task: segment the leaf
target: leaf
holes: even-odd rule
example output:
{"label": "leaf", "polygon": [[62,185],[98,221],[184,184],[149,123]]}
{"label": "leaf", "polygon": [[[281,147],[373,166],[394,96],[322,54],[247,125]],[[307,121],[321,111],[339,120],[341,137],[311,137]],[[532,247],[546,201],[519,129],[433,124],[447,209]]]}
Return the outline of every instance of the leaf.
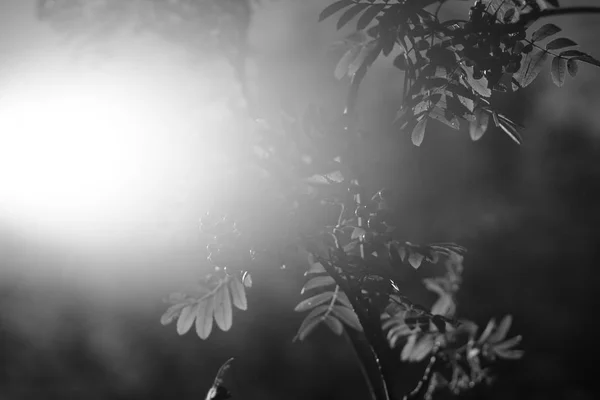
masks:
{"label": "leaf", "polygon": [[321,305],[314,308],[305,318],[302,323],[294,340],[294,341],[298,339],[303,340],[318,324],[324,320],[324,316],[321,314],[325,314],[329,309],[329,305]]}
{"label": "leaf", "polygon": [[475,141],[479,140],[484,134],[487,130],[489,125],[489,114],[481,108],[477,108],[474,112],[475,116],[475,120],[470,121],[469,131],[471,139]]}
{"label": "leaf", "polygon": [[513,22],[512,21],[512,20],[516,13],[516,9],[514,8],[510,8],[505,12],[503,17],[503,21],[505,24]]}
{"label": "leaf", "polygon": [[337,301],[343,305],[351,309],[353,309],[352,305],[350,301],[345,292],[344,292],[340,290],[337,295],[336,300]]}
{"label": "leaf", "polygon": [[343,322],[347,325],[354,329],[358,331],[362,331],[363,329],[357,316],[355,312],[351,309],[347,307],[339,305],[333,305],[332,312]]}
{"label": "leaf", "polygon": [[552,64],[551,73],[552,79],[555,85],[559,87],[563,86],[566,77],[567,65],[567,59],[559,57],[554,57]]}
{"label": "leaf", "polygon": [[441,315],[447,317],[451,317],[456,310],[456,306],[452,297],[448,294],[444,294],[439,297],[432,307],[431,312],[432,314],[436,314]]}
{"label": "leaf", "polygon": [[409,263],[414,269],[418,269],[421,265],[422,262],[425,256],[415,251],[411,251],[408,258]]}
{"label": "leaf", "polygon": [[369,7],[360,17],[357,22],[357,30],[361,30],[367,27],[380,12],[383,11],[386,6],[385,2],[378,4],[374,4]]}
{"label": "leaf", "polygon": [[231,328],[232,324],[232,310],[231,299],[229,289],[227,285],[222,285],[215,295],[215,302],[214,317],[217,324],[223,331],[227,331]]}
{"label": "leaf", "polygon": [[553,40],[546,45],[546,49],[548,50],[552,50],[561,49],[566,47],[577,46],[578,44],[572,40],[567,38],[560,38]]}
{"label": "leaf", "polygon": [[473,67],[467,67],[461,63],[462,68],[465,72],[467,78],[466,80],[468,84],[475,92],[484,97],[490,97],[492,93],[491,89],[488,88],[488,80],[484,77],[478,80],[474,79],[473,74]]}
{"label": "leaf", "polygon": [[363,46],[358,45],[349,49],[342,57],[337,64],[334,73],[335,78],[339,80],[343,79],[344,77],[348,75],[350,64],[356,59],[360,52]]}
{"label": "leaf", "polygon": [[210,296],[201,302],[197,310],[196,327],[196,332],[200,338],[204,340],[208,338],[212,330],[213,322],[213,318],[215,306],[214,296]]}
{"label": "leaf", "polygon": [[573,79],[577,75],[579,67],[577,60],[573,59],[569,59],[567,62],[567,69],[569,73]]}
{"label": "leaf", "polygon": [[554,24],[550,23],[542,26],[536,31],[532,34],[532,39],[530,39],[534,42],[547,38],[561,31],[562,29]]}
{"label": "leaf", "polygon": [[194,303],[186,306],[182,309],[177,322],[177,332],[179,335],[183,335],[188,332],[194,322],[196,315],[196,311],[198,304]]}
{"label": "leaf", "polygon": [[320,22],[331,16],[346,7],[348,7],[356,3],[353,2],[355,1],[349,0],[341,0],[331,4],[321,11],[320,15],[319,16],[319,22]]}
{"label": "leaf", "polygon": [[318,262],[313,262],[310,267],[309,270],[304,273],[305,276],[312,274],[322,273],[326,273],[326,271],[322,264]]}
{"label": "leaf", "polygon": [[353,59],[348,67],[347,73],[352,79],[358,71],[363,65],[366,61],[370,59],[371,53],[376,50],[379,44],[377,40],[373,40],[368,43],[360,48],[359,54]]}
{"label": "leaf", "polygon": [[524,350],[502,350],[494,349],[494,351],[497,355],[499,357],[505,359],[509,359],[514,360],[522,358],[524,354]]}
{"label": "leaf", "polygon": [[496,349],[506,350],[511,348],[517,345],[521,342],[522,338],[522,336],[518,335],[501,343],[495,344],[494,347]]}
{"label": "leaf", "polygon": [[429,335],[426,335],[414,345],[414,346],[409,357],[410,360],[418,362],[422,360],[430,353],[434,346],[433,336]]}
{"label": "leaf", "polygon": [[183,308],[186,307],[187,303],[179,303],[181,304],[176,304],[169,307],[161,317],[160,321],[162,325],[167,325],[171,323],[175,318],[179,316]]}
{"label": "leaf", "polygon": [[537,52],[533,52],[528,54],[523,62],[522,66],[520,70],[517,74],[519,83],[521,87],[525,87],[532,83],[539,74],[544,64],[548,57],[548,52],[543,50],[538,50]]}
{"label": "leaf", "polygon": [[522,140],[518,131],[515,126],[506,122],[506,120],[501,120],[500,123],[500,128],[514,141],[518,144],[520,145],[522,141]]}
{"label": "leaf", "polygon": [[587,55],[577,57],[577,59],[586,63],[600,67],[600,61],[588,54],[585,54]]}
{"label": "leaf", "polygon": [[320,318],[306,318],[303,322],[298,331],[294,339],[294,341],[299,339],[301,341],[305,339],[307,335],[311,333],[318,325],[320,323],[324,320]]}
{"label": "leaf", "polygon": [[242,281],[245,287],[248,288],[252,287],[252,279],[250,273],[247,271],[245,271],[242,277]]}
{"label": "leaf", "polygon": [[488,323],[484,331],[480,337],[477,342],[479,344],[483,344],[488,338],[492,332],[496,325],[495,320],[491,319]]}
{"label": "leaf", "polygon": [[243,310],[247,310],[247,300],[244,286],[240,280],[239,281],[237,277],[233,277],[229,282],[231,295],[232,295],[233,303],[238,309]]}
{"label": "leaf", "polygon": [[428,118],[425,116],[419,121],[413,129],[412,134],[412,143],[416,146],[420,146],[423,141]]}
{"label": "leaf", "polygon": [[342,334],[343,330],[343,326],[339,319],[336,318],[331,315],[328,315],[325,319],[324,321],[329,328],[338,336]]}
{"label": "leaf", "polygon": [[349,22],[361,12],[370,6],[366,3],[358,3],[344,12],[340,18],[337,23],[337,29],[340,29]]}
{"label": "leaf", "polygon": [[295,307],[294,311],[299,312],[306,311],[324,303],[330,301],[333,297],[334,292],[328,291],[316,295],[307,299],[306,299],[301,302]]}
{"label": "leaf", "polygon": [[330,276],[318,276],[308,280],[304,286],[301,291],[301,294],[304,294],[306,291],[335,284],[335,280]]}
{"label": "leaf", "polygon": [[491,343],[496,343],[504,340],[512,323],[512,315],[506,315],[502,320],[498,326],[495,332],[489,337],[488,342]]}
{"label": "leaf", "polygon": [[409,359],[416,342],[416,335],[411,335],[407,340],[407,341],[401,353],[401,358],[404,362],[405,361]]}

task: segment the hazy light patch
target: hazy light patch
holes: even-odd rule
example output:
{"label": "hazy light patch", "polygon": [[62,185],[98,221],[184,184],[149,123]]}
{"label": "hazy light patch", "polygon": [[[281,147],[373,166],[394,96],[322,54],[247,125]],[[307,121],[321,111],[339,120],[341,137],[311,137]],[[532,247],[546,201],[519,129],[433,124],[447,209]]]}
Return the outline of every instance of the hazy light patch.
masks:
{"label": "hazy light patch", "polygon": [[74,81],[48,85],[38,82],[11,95],[6,95],[0,111],[0,205],[10,217],[35,219],[39,221],[58,222],[62,225],[74,222],[104,220],[129,211],[122,198],[141,197],[146,172],[152,157],[144,146],[144,133],[150,131],[153,121],[135,105],[141,101],[103,81]]}

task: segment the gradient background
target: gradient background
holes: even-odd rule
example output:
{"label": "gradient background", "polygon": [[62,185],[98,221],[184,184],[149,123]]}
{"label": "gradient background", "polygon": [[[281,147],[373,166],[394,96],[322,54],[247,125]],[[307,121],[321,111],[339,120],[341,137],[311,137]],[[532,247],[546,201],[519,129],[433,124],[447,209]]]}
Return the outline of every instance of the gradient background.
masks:
{"label": "gradient background", "polygon": [[[61,222],[35,214],[23,219],[0,207],[0,399],[190,399],[203,397],[221,363],[230,356],[237,356],[230,385],[237,399],[359,399],[368,394],[348,344],[320,329],[306,343],[291,343],[302,317],[292,312],[302,284],[297,272],[267,267],[254,273],[248,312],[236,312],[231,332],[216,332],[205,342],[190,334],[179,338],[173,327],[161,327],[162,298],[199,274],[203,269],[202,240],[197,230],[197,218],[219,198],[238,203],[261,196],[228,171],[215,169],[220,160],[213,155],[233,144],[223,132],[235,128],[220,97],[236,92],[229,70],[217,59],[199,62],[182,47],[149,35],[127,36],[101,42],[91,50],[75,53],[49,26],[36,21],[33,0],[0,0],[0,97],[9,102],[14,94],[43,82],[65,79],[65,66],[118,79],[144,101],[142,112],[161,111],[151,136],[159,145],[158,166],[140,198],[123,199],[123,211],[108,218]],[[459,314],[481,324],[510,312],[515,318],[511,332],[523,334],[526,356],[519,361],[498,365],[498,382],[473,393],[469,397],[496,399],[593,399],[598,389],[594,368],[598,357],[598,256],[600,212],[600,105],[598,69],[582,64],[579,76],[560,89],[552,85],[548,71],[523,93],[498,100],[502,110],[527,126],[522,147],[518,147],[499,131],[492,130],[474,144],[465,132],[448,131],[440,125],[431,129],[419,150],[390,126],[399,102],[401,76],[386,58],[377,62],[363,84],[359,105],[363,112],[362,124],[373,138],[365,151],[374,159],[383,160],[373,179],[400,192],[398,205],[403,227],[416,241],[456,241],[471,250],[466,260],[465,282],[459,297]],[[302,105],[312,101],[339,102],[345,86],[333,79],[334,58],[326,54],[327,46],[345,33],[335,31],[332,21],[317,24],[316,19],[326,0],[281,0],[265,3],[255,10],[251,33],[255,91],[266,110],[283,99]],[[597,16],[570,16],[559,20],[565,34],[598,58]],[[266,228],[281,229],[273,219],[264,219]],[[594,0],[581,0],[568,5],[595,5]]]}

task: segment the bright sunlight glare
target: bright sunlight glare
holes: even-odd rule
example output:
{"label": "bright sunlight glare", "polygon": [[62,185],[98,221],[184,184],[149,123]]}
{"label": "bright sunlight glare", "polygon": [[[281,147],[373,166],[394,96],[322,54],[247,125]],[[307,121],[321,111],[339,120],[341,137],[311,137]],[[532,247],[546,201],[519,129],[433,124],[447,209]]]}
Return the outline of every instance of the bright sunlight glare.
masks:
{"label": "bright sunlight glare", "polygon": [[143,114],[143,108],[136,105],[144,101],[109,81],[104,82],[95,75],[94,79],[77,78],[62,82],[32,84],[13,93],[3,93],[0,108],[0,211],[12,218],[60,222],[61,223],[97,221],[116,218],[128,212],[126,199],[140,199],[151,157],[144,136],[151,132],[153,119]]}

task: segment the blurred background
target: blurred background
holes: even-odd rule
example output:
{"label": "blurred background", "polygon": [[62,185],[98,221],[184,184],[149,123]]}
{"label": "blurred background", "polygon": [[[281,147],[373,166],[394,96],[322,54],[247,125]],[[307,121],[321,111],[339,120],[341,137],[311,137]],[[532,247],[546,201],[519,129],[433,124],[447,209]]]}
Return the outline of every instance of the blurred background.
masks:
{"label": "blurred background", "polygon": [[[227,334],[216,330],[206,342],[190,334],[180,338],[173,327],[160,326],[164,297],[199,276],[204,267],[202,239],[197,228],[198,217],[219,202],[239,203],[260,197],[225,160],[241,140],[231,109],[243,100],[228,64],[206,47],[215,23],[245,23],[237,8],[219,16],[172,12],[178,1],[122,1],[122,7],[96,25],[97,16],[62,14],[46,17],[34,0],[0,0],[0,399],[202,399],[221,363],[231,356],[237,357],[229,383],[236,399],[360,399],[368,395],[349,345],[322,328],[304,343],[291,343],[303,316],[292,312],[303,283],[297,272],[269,266],[254,272],[248,311],[235,313],[233,328]],[[594,399],[598,388],[593,369],[599,355],[596,288],[600,283],[597,270],[600,187],[600,73],[590,65],[582,65],[579,75],[560,89],[552,85],[549,70],[524,92],[497,99],[500,109],[527,127],[520,148],[500,131],[490,130],[479,142],[471,142],[466,131],[450,131],[439,125],[430,129],[421,148],[412,147],[409,136],[396,131],[391,124],[399,104],[402,75],[391,66],[391,59],[380,59],[367,75],[359,100],[362,127],[369,133],[369,157],[383,161],[372,177],[399,192],[398,209],[410,241],[455,241],[469,248],[458,314],[484,325],[490,317],[515,316],[511,334],[523,334],[524,359],[497,366],[498,382],[466,397],[493,399]],[[332,77],[336,59],[326,49],[350,31],[336,32],[333,20],[317,24],[317,16],[328,0],[265,0],[253,5],[249,20],[250,56],[248,70],[255,99],[267,113],[284,101],[303,108],[310,103],[340,105],[347,86]],[[600,55],[596,40],[598,16],[567,16],[558,21],[565,34],[596,57]],[[127,3],[163,3],[164,7],[151,9],[152,30],[128,14]],[[448,15],[465,13],[470,2],[448,6]],[[595,5],[594,0],[582,0],[563,5]],[[52,1],[67,6],[75,0]]]}

